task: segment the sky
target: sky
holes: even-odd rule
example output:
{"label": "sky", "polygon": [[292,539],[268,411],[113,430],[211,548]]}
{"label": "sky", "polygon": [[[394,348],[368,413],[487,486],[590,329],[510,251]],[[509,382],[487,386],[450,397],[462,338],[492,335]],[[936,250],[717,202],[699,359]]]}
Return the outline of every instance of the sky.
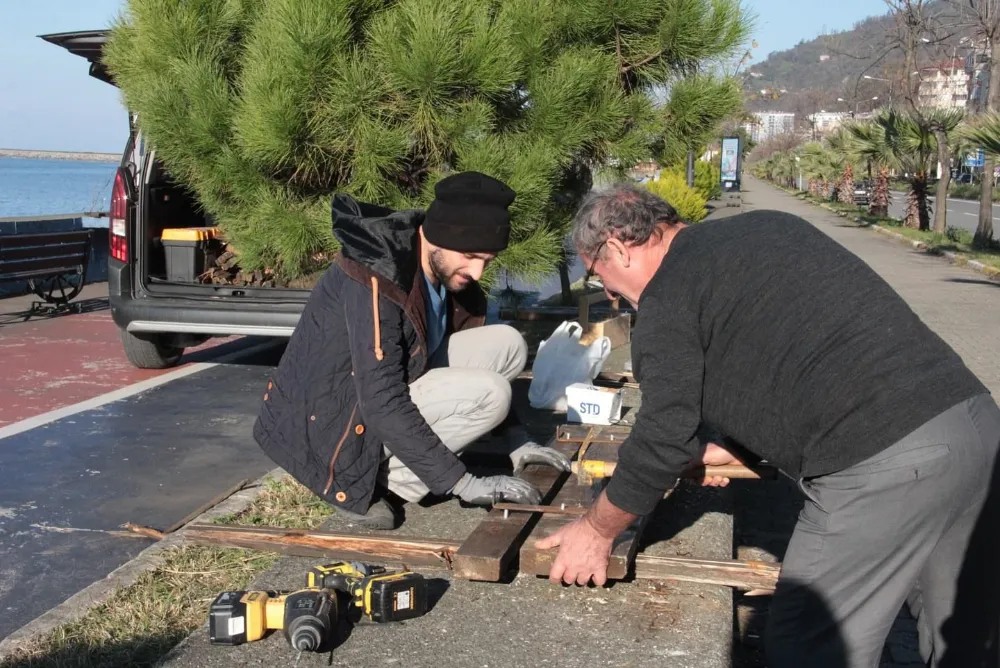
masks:
{"label": "sky", "polygon": [[[106,28],[124,7],[123,0],[0,0],[0,148],[77,151],[120,152],[128,135],[127,115],[117,89],[88,75],[88,62],[38,38],[42,34]],[[754,50],[752,63],[762,62],[770,52],[788,49],[804,39],[811,39],[823,33],[850,29],[855,22],[873,14],[885,14],[885,6],[880,0],[840,0],[835,3],[818,0],[744,0],[745,6],[758,16],[754,35],[759,47]]]}

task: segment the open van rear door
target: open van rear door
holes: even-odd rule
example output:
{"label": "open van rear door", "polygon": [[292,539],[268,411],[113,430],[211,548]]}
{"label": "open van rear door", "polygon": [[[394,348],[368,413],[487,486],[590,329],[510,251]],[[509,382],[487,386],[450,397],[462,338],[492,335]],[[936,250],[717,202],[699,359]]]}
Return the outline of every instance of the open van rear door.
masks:
{"label": "open van rear door", "polygon": [[111,75],[101,61],[103,47],[109,32],[108,30],[91,30],[44,35],[40,36],[43,40],[64,48],[76,55],[83,57],[91,63],[89,73],[93,77],[114,85]]}

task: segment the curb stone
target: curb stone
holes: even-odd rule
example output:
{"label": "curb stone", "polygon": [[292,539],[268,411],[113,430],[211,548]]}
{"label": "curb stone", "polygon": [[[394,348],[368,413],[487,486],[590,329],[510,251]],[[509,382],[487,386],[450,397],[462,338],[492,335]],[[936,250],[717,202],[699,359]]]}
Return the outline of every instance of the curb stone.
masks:
{"label": "curb stone", "polygon": [[[185,544],[185,529],[182,528],[143,550],[134,558],[118,567],[102,579],[98,580],[14,632],[0,642],[0,660],[5,659],[23,644],[48,633],[60,626],[79,620],[93,607],[106,602],[118,588],[131,585],[144,573],[164,564],[163,554],[166,550]],[[282,468],[275,468],[194,519],[191,523],[202,523],[211,522],[217,518],[241,511],[250,505],[261,493],[268,478],[280,480],[288,475]]]}

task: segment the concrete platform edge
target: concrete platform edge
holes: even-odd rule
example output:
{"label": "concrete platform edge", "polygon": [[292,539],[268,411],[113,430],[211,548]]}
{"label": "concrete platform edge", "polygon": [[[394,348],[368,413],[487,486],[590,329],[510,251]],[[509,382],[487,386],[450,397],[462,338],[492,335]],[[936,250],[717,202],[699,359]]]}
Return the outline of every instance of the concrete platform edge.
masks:
{"label": "concrete platform edge", "polygon": [[[103,579],[93,583],[0,641],[0,661],[10,655],[19,647],[30,640],[48,633],[60,626],[80,619],[93,607],[104,603],[120,587],[128,586],[136,581],[140,575],[163,564],[162,552],[185,543],[184,529],[180,529],[166,538],[148,547],[133,559],[114,570]],[[258,497],[267,478],[280,479],[288,475],[282,468],[275,468],[229,498],[198,516],[192,522],[203,523],[212,521],[220,517],[243,510]]]}

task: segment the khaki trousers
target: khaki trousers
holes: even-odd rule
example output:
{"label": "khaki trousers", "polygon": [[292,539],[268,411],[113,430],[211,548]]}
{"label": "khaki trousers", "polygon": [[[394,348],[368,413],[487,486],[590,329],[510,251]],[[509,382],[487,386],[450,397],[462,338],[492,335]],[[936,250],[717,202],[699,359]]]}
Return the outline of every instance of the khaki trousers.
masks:
{"label": "khaki trousers", "polygon": [[[410,385],[410,397],[429,425],[449,450],[459,453],[470,444],[499,425],[508,414],[511,402],[511,382],[524,369],[527,359],[527,346],[520,332],[507,325],[490,325],[455,333],[443,340],[430,363],[432,368]],[[407,501],[418,502],[429,493],[428,487],[386,448],[383,453],[387,459],[387,488]]]}

